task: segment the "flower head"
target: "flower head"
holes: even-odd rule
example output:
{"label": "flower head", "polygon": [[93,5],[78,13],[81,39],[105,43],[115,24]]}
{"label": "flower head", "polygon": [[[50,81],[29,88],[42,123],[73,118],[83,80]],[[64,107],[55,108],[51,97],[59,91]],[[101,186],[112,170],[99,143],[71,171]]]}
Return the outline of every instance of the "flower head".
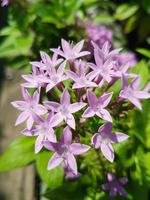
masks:
{"label": "flower head", "polygon": [[57,103],[52,101],[48,101],[44,103],[45,106],[50,110],[51,110],[56,113],[53,118],[53,120],[57,126],[63,119],[71,128],[75,129],[75,120],[73,115],[71,114],[81,110],[84,106],[85,108],[86,103],[81,102],[77,102],[72,104],[70,102],[70,97],[69,93],[67,89],[65,89],[62,94],[60,101],[60,103]]}
{"label": "flower head", "polygon": [[40,96],[39,92],[37,91],[34,92],[33,96],[30,96],[30,95],[26,89],[22,88],[22,95],[24,99],[24,101],[17,101],[11,102],[12,105],[19,110],[23,112],[18,116],[15,126],[27,120],[27,128],[30,130],[32,128],[33,124],[36,119],[36,116],[39,116],[45,114],[47,111],[45,107],[43,105],[39,104],[39,100]]}
{"label": "flower head", "polygon": [[112,93],[106,93],[101,96],[102,97],[97,98],[92,92],[88,91],[87,93],[87,97],[89,105],[89,106],[85,111],[82,116],[83,118],[87,118],[92,117],[95,115],[96,115],[105,120],[112,122],[112,119],[109,113],[105,108],[109,103],[112,97]]}
{"label": "flower head", "polygon": [[62,164],[71,170],[71,172],[75,174],[76,175],[78,174],[77,167],[77,165],[75,157],[77,155],[83,154],[84,153],[90,149],[90,147],[86,145],[78,143],[72,143],[72,133],[69,127],[66,127],[63,132],[61,137],[60,142],[55,143],[45,142],[44,144],[46,148],[55,152],[49,161],[48,165],[48,169],[50,170],[56,167],[61,164]]}
{"label": "flower head", "polygon": [[87,63],[83,61],[77,61],[79,62],[75,62],[75,65],[77,69],[77,72],[76,73],[70,70],[67,70],[66,73],[68,77],[74,81],[73,88],[74,89],[76,89],[88,87],[96,87],[97,85],[96,83],[92,81],[94,79],[95,75],[93,76],[92,77],[92,73],[87,73],[88,70]]}
{"label": "flower head", "polygon": [[74,46],[73,46],[68,42],[66,40],[62,39],[61,42],[62,46],[62,50],[54,48],[51,49],[51,51],[52,51],[63,57],[67,60],[69,61],[73,61],[78,58],[82,57],[86,55],[88,55],[91,53],[87,51],[81,51],[82,48],[84,43],[84,40],[81,41]]}
{"label": "flower head", "polygon": [[53,113],[49,113],[49,115],[48,113],[45,119],[38,118],[38,120],[37,118],[38,124],[34,126],[33,126],[31,130],[25,129],[22,131],[24,135],[29,136],[37,136],[37,138],[35,144],[35,153],[37,153],[41,150],[44,145],[43,144],[45,141],[56,142],[56,138],[53,127],[54,127],[53,122],[52,124],[52,119]]}
{"label": "flower head", "polygon": [[108,172],[107,177],[108,183],[102,184],[102,189],[105,191],[109,191],[109,195],[112,197],[116,196],[118,194],[121,196],[126,196],[127,193],[126,192],[124,188],[122,187],[128,182],[127,178],[124,177],[120,178],[117,179],[113,174],[109,173]]}
{"label": "flower head", "polygon": [[98,149],[100,148],[102,152],[106,159],[110,161],[111,162],[113,162],[114,158],[114,151],[112,145],[112,143],[116,143],[121,142],[129,138],[128,137],[126,134],[119,132],[112,132],[112,124],[109,122],[103,125],[98,129],[98,133],[95,133],[91,140],[93,145],[96,149]]}
{"label": "flower head", "polygon": [[127,99],[138,108],[141,110],[142,108],[141,104],[139,100],[143,99],[147,99],[150,98],[150,93],[146,92],[147,91],[142,91],[138,90],[138,88],[140,83],[140,79],[141,78],[137,77],[129,84],[128,85],[127,78],[124,76],[122,76],[122,87],[123,87],[120,93],[120,97],[124,99]]}

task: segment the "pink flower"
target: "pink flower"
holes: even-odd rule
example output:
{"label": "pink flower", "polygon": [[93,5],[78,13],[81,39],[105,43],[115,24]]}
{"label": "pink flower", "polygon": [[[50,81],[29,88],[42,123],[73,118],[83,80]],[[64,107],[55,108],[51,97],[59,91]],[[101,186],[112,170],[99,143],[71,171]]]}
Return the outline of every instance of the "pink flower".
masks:
{"label": "pink flower", "polygon": [[78,143],[72,143],[72,133],[69,127],[66,127],[63,132],[61,136],[60,142],[54,143],[46,142],[44,143],[45,147],[49,150],[56,151],[50,159],[48,165],[48,169],[50,170],[62,164],[71,170],[71,172],[75,174],[76,175],[78,174],[76,161],[75,156],[78,155],[82,154],[86,152],[90,149],[90,147],[86,145]]}
{"label": "pink flower", "polygon": [[66,72],[67,76],[74,81],[73,87],[71,88],[75,89],[89,87],[97,87],[97,84],[92,81],[93,80],[95,75],[93,76],[92,77],[92,73],[87,73],[88,70],[87,63],[82,61],[77,61],[79,62],[75,62],[75,65],[77,69],[77,73],[73,72],[74,71],[68,70]]}
{"label": "pink flower", "polygon": [[120,93],[120,97],[124,99],[127,99],[138,108],[141,110],[142,108],[141,104],[139,100],[143,99],[147,99],[150,98],[150,94],[148,92],[144,91],[142,91],[138,90],[138,89],[140,82],[140,78],[138,77],[136,77],[129,85],[125,76],[123,76],[122,79],[122,86],[123,88]]}
{"label": "pink flower", "polygon": [[62,46],[62,50],[58,49],[60,48],[55,49],[57,48],[52,48],[51,51],[52,51],[63,57],[67,60],[69,61],[73,61],[78,58],[82,57],[86,55],[88,55],[91,53],[87,51],[81,51],[82,48],[84,43],[84,40],[81,41],[74,46],[70,44],[70,43],[63,39],[61,41]]}
{"label": "pink flower", "polygon": [[86,104],[86,103],[81,102],[77,102],[72,104],[70,104],[70,97],[69,93],[67,89],[65,89],[62,94],[60,101],[60,103],[55,102],[51,101],[48,101],[43,104],[50,110],[57,113],[57,114],[54,115],[53,120],[55,123],[55,125],[58,125],[63,119],[71,128],[75,129],[75,120],[73,115],[71,114],[80,110],[87,105]]}
{"label": "pink flower", "polygon": [[105,120],[112,122],[112,119],[109,113],[105,108],[109,103],[112,97],[112,94],[114,93],[106,93],[101,96],[102,97],[97,98],[92,92],[88,91],[87,93],[87,97],[89,105],[89,106],[85,111],[82,116],[83,118],[87,118],[92,117],[95,115],[96,115]]}
{"label": "pink flower", "polygon": [[37,136],[37,138],[35,144],[35,153],[37,153],[41,150],[44,145],[43,144],[45,141],[56,142],[56,138],[53,127],[55,126],[53,124],[52,121],[53,114],[52,113],[48,113],[48,114],[44,120],[40,118],[38,118],[38,124],[34,126],[33,126],[31,130],[25,129],[21,132],[25,135],[28,136]]}
{"label": "pink flower", "polygon": [[108,183],[102,184],[102,189],[105,191],[109,191],[109,195],[112,197],[116,196],[118,194],[121,196],[126,196],[127,194],[124,188],[123,189],[123,185],[127,184],[128,180],[128,179],[124,177],[120,178],[117,179],[113,174],[109,173],[108,172],[107,177]]}
{"label": "pink flower", "polygon": [[33,124],[36,119],[36,116],[39,116],[45,114],[47,111],[45,107],[43,105],[39,104],[39,100],[40,96],[39,92],[35,91],[33,95],[34,96],[30,96],[27,90],[23,88],[22,89],[22,95],[25,101],[17,101],[11,102],[12,105],[19,110],[23,112],[18,116],[18,117],[16,121],[15,125],[17,125],[27,120],[27,128],[30,130],[32,128]]}
{"label": "pink flower", "polygon": [[126,134],[119,132],[112,132],[112,123],[109,122],[103,125],[98,129],[98,133],[95,133],[92,138],[91,140],[93,145],[96,149],[98,149],[100,148],[102,152],[106,159],[110,161],[111,162],[113,162],[114,158],[114,151],[112,145],[112,143],[116,143],[121,142],[129,138],[128,137]]}

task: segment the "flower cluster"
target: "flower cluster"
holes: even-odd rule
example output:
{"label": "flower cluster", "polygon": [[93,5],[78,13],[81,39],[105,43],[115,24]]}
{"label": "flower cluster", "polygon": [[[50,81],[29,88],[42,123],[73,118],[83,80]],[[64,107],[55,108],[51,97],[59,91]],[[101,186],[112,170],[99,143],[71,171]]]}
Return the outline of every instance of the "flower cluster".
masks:
{"label": "flower cluster", "polygon": [[[130,73],[130,67],[129,63],[121,64],[117,61],[116,57],[120,55],[121,49],[111,49],[111,45],[108,41],[104,43],[101,48],[97,43],[92,42],[94,53],[94,61],[85,59],[86,56],[91,53],[88,51],[82,50],[84,44],[83,40],[74,45],[62,39],[61,44],[62,50],[60,47],[50,49],[54,54],[50,57],[46,52],[40,52],[41,57],[41,61],[37,62],[38,61],[31,62],[32,68],[32,74],[22,76],[26,82],[21,84],[22,90],[22,95],[24,100],[12,102],[12,105],[22,112],[16,120],[16,125],[26,121],[27,127],[22,131],[25,136],[36,136],[35,149],[35,153],[38,153],[43,147],[54,152],[48,163],[48,169],[50,170],[60,165],[63,167],[67,177],[70,178],[79,177],[79,174],[76,161],[76,156],[80,155],[90,150],[90,144],[82,144],[79,139],[76,143],[75,136],[82,122],[82,126],[95,117],[104,121],[102,125],[95,132],[91,132],[91,140],[92,148],[99,149],[108,161],[113,162],[114,158],[114,152],[112,144],[121,142],[127,139],[129,135],[119,132],[113,132],[113,113],[111,113],[111,107],[113,96],[113,91],[107,92],[117,80],[122,80],[122,87],[118,99],[114,100],[117,103],[123,103],[125,99],[129,100],[133,105],[140,109],[141,109],[141,105],[140,100],[150,98],[150,94],[148,92],[139,90],[138,87],[141,79],[135,74]],[[113,182],[117,185],[115,190],[111,187],[112,183],[104,186],[104,190],[109,189],[114,196],[118,191],[121,195],[124,191],[120,192],[121,188],[113,177]],[[56,132],[61,127],[62,132],[59,140]],[[43,93],[51,98],[44,100],[41,99]],[[32,95],[28,92],[30,88],[34,88],[35,92]]]}
{"label": "flower cluster", "polygon": [[[86,32],[87,32],[88,40],[88,47],[91,53],[93,53],[93,46],[91,45],[91,41],[94,41],[101,49],[105,42],[107,42],[113,45],[113,32],[109,29],[104,26],[100,25],[93,24],[89,23],[88,22],[85,26]],[[116,60],[119,66],[123,65],[127,63],[129,67],[134,67],[136,65],[137,61],[137,59],[134,53],[132,52],[121,52],[115,56],[115,60]]]}
{"label": "flower cluster", "polygon": [[1,0],[1,6],[7,6],[9,4],[9,0]]}

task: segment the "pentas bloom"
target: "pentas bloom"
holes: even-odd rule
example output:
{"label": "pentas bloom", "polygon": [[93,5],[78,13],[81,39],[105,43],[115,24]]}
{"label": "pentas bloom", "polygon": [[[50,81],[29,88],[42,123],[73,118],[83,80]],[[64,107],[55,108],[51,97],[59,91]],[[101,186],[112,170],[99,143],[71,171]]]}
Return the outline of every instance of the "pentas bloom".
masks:
{"label": "pentas bloom", "polygon": [[59,64],[64,60],[59,58],[58,60],[58,54],[56,53],[53,54],[51,58],[47,53],[46,53],[42,51],[40,52],[41,58],[42,60],[39,62],[35,61],[30,63],[32,64],[32,65],[37,67],[41,70],[45,70],[49,72],[50,74],[51,72],[51,68],[53,68],[59,65]]}
{"label": "pentas bloom", "polygon": [[26,89],[22,88],[22,95],[24,99],[24,101],[15,101],[11,103],[14,107],[23,112],[18,116],[15,126],[27,120],[27,128],[30,130],[32,128],[33,124],[36,119],[36,116],[40,116],[41,115],[46,114],[47,110],[46,109],[43,105],[39,104],[39,100],[40,96],[39,92],[35,91],[33,95],[34,96],[30,96],[30,95]]}
{"label": "pentas bloom", "polygon": [[61,96],[60,103],[55,102],[51,101],[44,102],[44,104],[47,108],[47,109],[51,110],[56,113],[53,119],[57,126],[63,119],[71,128],[75,129],[75,120],[72,114],[80,110],[87,105],[86,104],[86,103],[81,102],[77,102],[72,104],[70,102],[70,97],[69,93],[67,89],[65,89]]}
{"label": "pentas bloom", "polygon": [[[126,134],[112,131],[112,118],[114,124],[116,119],[116,115],[121,116],[119,112],[123,112],[127,107],[124,106],[124,99],[128,99],[136,106],[141,109],[140,99],[150,98],[150,94],[146,90],[148,91],[149,85],[142,91],[138,91],[139,76],[129,72],[130,64],[128,63],[120,65],[116,58],[116,56],[120,55],[120,49],[113,49],[108,41],[101,46],[99,44],[92,42],[94,53],[94,61],[89,56],[87,61],[85,55],[89,55],[89,51],[82,51],[84,42],[83,40],[75,45],[73,45],[62,39],[62,49],[51,49],[55,53],[50,57],[46,52],[40,52],[41,58],[41,62],[31,62],[32,66],[32,74],[23,75],[23,77],[26,82],[22,83],[22,95],[24,100],[12,102],[12,105],[22,112],[17,119],[16,125],[21,123],[27,120],[27,127],[21,132],[27,136],[36,136],[35,149],[35,153],[39,153],[42,148],[43,152],[45,147],[46,148],[54,153],[48,164],[48,169],[53,169],[59,165],[63,168],[67,179],[74,179],[79,177],[80,173],[78,171],[75,156],[86,152],[90,149],[90,145],[89,141],[91,141],[93,149],[93,153],[98,153],[95,149],[101,149],[102,152],[106,159],[113,163],[114,159],[114,152],[112,144],[124,141],[129,137]],[[122,79],[123,87],[117,98],[117,93],[114,95],[116,99],[112,100],[114,81]],[[107,121],[105,125],[104,123],[97,131],[97,117]],[[72,134],[71,129],[73,129],[74,136],[79,140],[77,142],[72,143]],[[58,134],[63,127],[66,127],[61,135],[57,141]],[[31,96],[29,92],[30,88],[34,88],[35,92]],[[119,109],[115,109],[120,101],[121,99],[121,103]],[[86,141],[86,144],[80,144],[81,139],[82,140]],[[49,99],[47,101],[43,100],[45,96]],[[92,138],[89,133],[95,133]],[[118,186],[114,191],[119,191]],[[129,77],[131,81],[129,85],[128,81]],[[98,93],[102,95],[99,96],[95,95]],[[105,164],[102,158],[102,165]],[[111,182],[115,185],[117,182]],[[39,102],[41,96],[41,104]],[[111,168],[114,169],[114,164]]]}
{"label": "pentas bloom", "polygon": [[116,55],[115,59],[118,63],[119,66],[123,65],[127,63],[128,63],[129,67],[129,68],[133,68],[137,63],[137,59],[135,54],[130,52],[121,52],[120,54]]}
{"label": "pentas bloom", "polygon": [[56,142],[56,135],[55,135],[53,127],[55,126],[55,124],[53,120],[53,113],[49,113],[49,115],[48,113],[45,119],[37,118],[38,124],[34,126],[33,126],[31,130],[25,129],[22,131],[25,136],[37,136],[37,138],[35,144],[35,153],[38,153],[42,148],[44,146],[43,143],[47,141],[54,142]]}
{"label": "pentas bloom", "polygon": [[1,0],[1,6],[7,6],[9,4],[9,0]]}
{"label": "pentas bloom", "polygon": [[37,88],[38,90],[42,89],[40,88],[45,86],[45,85],[49,80],[49,78],[45,76],[44,72],[41,70],[40,71],[37,69],[35,69],[33,73],[30,75],[31,74],[27,75],[22,75],[23,79],[24,79],[28,82],[20,84],[23,86],[21,87],[30,88]]}
{"label": "pentas bloom", "polygon": [[120,178],[116,178],[113,174],[109,173],[108,172],[107,177],[108,183],[102,184],[102,188],[104,191],[108,191],[110,196],[112,197],[117,196],[118,193],[121,196],[126,196],[127,194],[126,190],[123,187],[126,183],[127,185],[128,179],[124,177]]}
{"label": "pentas bloom", "polygon": [[112,143],[118,143],[128,139],[128,136],[126,134],[119,132],[112,132],[112,123],[109,122],[103,125],[99,128],[97,133],[94,134],[91,140],[93,145],[96,149],[98,149],[100,148],[102,152],[106,159],[110,161],[111,162],[113,162],[114,158],[114,151],[112,145]]}
{"label": "pentas bloom", "polygon": [[90,52],[86,51],[81,51],[83,47],[84,41],[84,40],[81,41],[74,46],[70,44],[70,43],[63,39],[61,41],[62,46],[62,50],[53,48],[50,50],[52,51],[63,57],[67,60],[70,61],[74,61],[76,59],[90,54]]}
{"label": "pentas bloom", "polygon": [[78,143],[72,143],[72,133],[69,127],[66,127],[63,132],[61,137],[60,142],[54,143],[45,142],[44,144],[46,148],[55,152],[49,161],[48,165],[48,169],[50,170],[62,164],[64,165],[71,170],[71,172],[75,174],[76,175],[78,175],[77,165],[76,161],[75,156],[78,155],[82,154],[86,152],[90,149],[90,147],[86,145]]}
{"label": "pentas bloom", "polygon": [[110,42],[111,44],[112,40],[112,35],[113,35],[111,30],[107,29],[105,26],[92,24],[88,23],[87,25],[86,23],[86,31],[90,41],[93,41],[101,47],[102,47],[102,45],[106,42]]}
{"label": "pentas bloom", "polygon": [[96,83],[92,81],[94,79],[95,75],[93,77],[92,73],[87,73],[88,71],[88,67],[86,62],[79,60],[81,61],[75,62],[76,69],[77,67],[77,71],[76,73],[70,70],[67,70],[66,73],[68,77],[74,81],[74,83],[72,87],[74,89],[76,89],[88,87],[97,87],[97,84]]}
{"label": "pentas bloom", "polygon": [[[113,69],[115,64],[115,61],[113,59],[115,55],[119,53],[120,49],[111,51],[109,53],[110,48],[109,44],[106,42],[101,49],[94,43],[93,42],[94,49],[94,53],[95,63],[97,64],[89,63],[89,66],[94,70],[91,73],[97,77],[99,75],[102,79],[102,81],[105,81],[109,83],[112,79],[112,75],[114,71]],[[101,82],[100,85],[102,84]]]}
{"label": "pentas bloom", "polygon": [[92,117],[95,115],[96,115],[105,120],[108,121],[112,122],[112,118],[108,111],[105,108],[109,103],[111,99],[113,94],[111,93],[106,93],[101,96],[102,97],[97,98],[92,92],[88,91],[87,93],[87,97],[89,105],[89,106],[85,111],[82,116],[83,118],[87,118]]}
{"label": "pentas bloom", "polygon": [[141,110],[142,108],[141,104],[139,100],[143,99],[147,99],[150,98],[150,94],[148,92],[144,91],[142,91],[138,90],[138,88],[140,83],[140,79],[141,78],[137,77],[129,84],[128,85],[127,79],[124,75],[122,78],[122,86],[123,88],[120,93],[120,97],[124,99],[127,99],[139,109]]}
{"label": "pentas bloom", "polygon": [[49,77],[47,79],[47,83],[48,83],[46,87],[46,92],[47,92],[52,89],[52,88],[56,86],[60,83],[68,78],[65,74],[65,72],[66,62],[63,62],[58,68],[57,70],[53,67],[52,66],[50,72],[48,72]]}

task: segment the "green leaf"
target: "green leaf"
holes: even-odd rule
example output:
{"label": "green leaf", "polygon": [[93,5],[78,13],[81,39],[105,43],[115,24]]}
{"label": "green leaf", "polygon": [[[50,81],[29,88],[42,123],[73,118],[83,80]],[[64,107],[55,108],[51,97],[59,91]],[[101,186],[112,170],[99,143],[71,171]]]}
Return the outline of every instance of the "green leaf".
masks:
{"label": "green leaf", "polygon": [[13,169],[18,168],[25,166],[33,161],[34,161],[35,157],[34,148],[35,138],[33,137],[27,137],[21,136],[21,137],[17,139],[11,144],[10,145],[6,151],[0,158],[0,172],[3,172],[8,171]]}
{"label": "green leaf", "polygon": [[116,11],[115,16],[116,19],[122,21],[120,20],[124,20],[130,17],[135,14],[138,10],[139,9],[138,5],[123,4],[119,6]]}
{"label": "green leaf", "polygon": [[150,58],[150,50],[142,48],[140,48],[136,49],[137,52],[147,57],[148,58]]}
{"label": "green leaf", "polygon": [[61,186],[62,184],[64,175],[63,170],[62,168],[58,167],[52,170],[47,171],[49,170],[47,168],[48,162],[49,160],[52,155],[52,152],[44,151],[40,152],[37,156],[36,161],[36,165],[38,173],[41,179],[51,190],[56,189],[56,188]]}
{"label": "green leaf", "polygon": [[149,71],[147,63],[143,60],[142,60],[135,66],[137,67],[132,68],[130,71],[130,72],[135,73],[139,75],[141,79],[141,88],[145,86],[147,83],[149,79]]}

